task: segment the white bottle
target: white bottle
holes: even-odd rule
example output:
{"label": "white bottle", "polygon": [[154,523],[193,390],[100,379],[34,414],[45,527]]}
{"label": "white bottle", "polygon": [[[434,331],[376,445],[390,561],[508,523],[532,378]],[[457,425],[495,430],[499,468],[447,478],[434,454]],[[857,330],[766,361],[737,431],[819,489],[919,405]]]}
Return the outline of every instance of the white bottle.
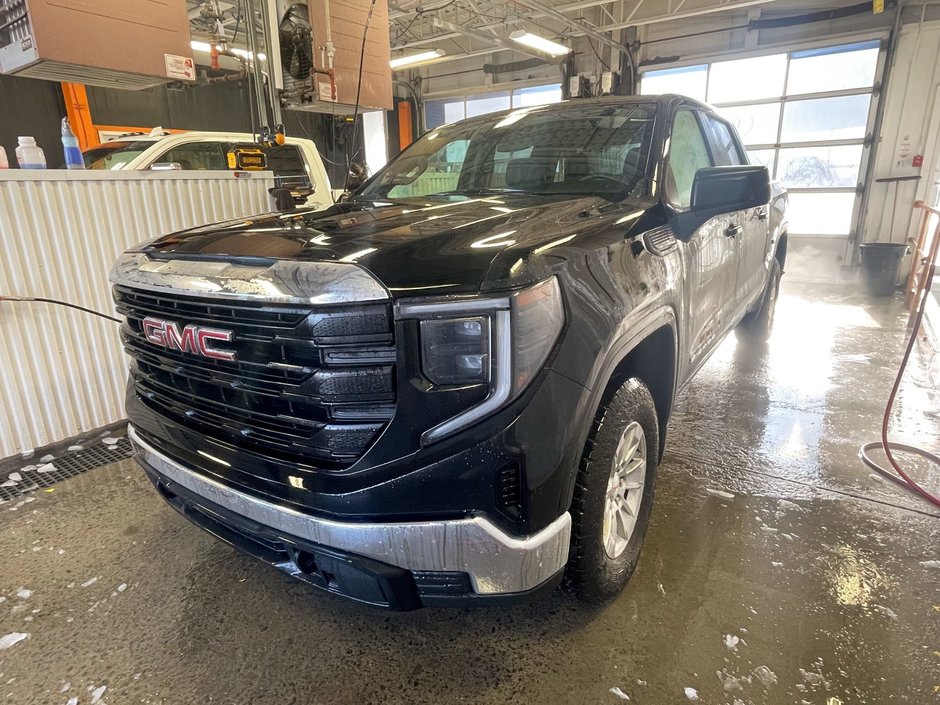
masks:
{"label": "white bottle", "polygon": [[20,169],[46,169],[46,160],[42,149],[37,146],[35,139],[31,136],[19,136],[18,141],[19,146],[16,149],[16,156]]}
{"label": "white bottle", "polygon": [[9,165],[4,147],[0,146],[0,169],[9,169]]}

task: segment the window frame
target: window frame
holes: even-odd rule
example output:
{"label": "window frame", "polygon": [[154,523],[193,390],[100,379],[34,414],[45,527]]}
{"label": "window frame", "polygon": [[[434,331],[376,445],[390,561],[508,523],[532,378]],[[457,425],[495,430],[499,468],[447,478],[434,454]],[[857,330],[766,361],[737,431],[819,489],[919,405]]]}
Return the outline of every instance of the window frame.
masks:
{"label": "window frame", "polygon": [[[721,52],[705,56],[692,56],[681,61],[649,66],[643,74],[688,67],[706,66],[707,91],[711,87],[712,64],[733,60],[780,54],[786,55],[786,70],[779,96],[714,104],[720,113],[722,108],[748,107],[762,105],[779,105],[774,141],[746,143],[738,134],[740,144],[746,144],[745,151],[771,151],[771,179],[781,179],[781,151],[801,147],[813,147],[862,146],[862,151],[855,186],[825,186],[787,187],[792,194],[809,193],[819,194],[856,193],[856,198],[846,232],[839,234],[823,232],[792,232],[793,236],[858,240],[858,235],[863,226],[863,205],[870,187],[870,167],[872,155],[872,134],[875,116],[881,99],[881,85],[885,69],[887,32],[870,32],[823,38],[808,42],[768,45],[749,51]],[[787,105],[795,102],[858,95],[870,96],[865,125],[864,135],[854,138],[796,141],[784,141],[782,131]],[[791,62],[800,60],[809,51],[853,52],[878,48],[872,84],[855,88],[826,90],[812,93],[789,92]],[[748,154],[748,163],[757,163]],[[643,94],[641,74],[640,94]]]}
{"label": "window frame", "polygon": [[[435,103],[441,101],[448,101],[454,104],[463,104],[463,119],[468,119],[467,110],[468,101],[489,97],[502,97],[508,93],[509,103],[509,111],[533,106],[518,106],[514,105],[517,93],[521,95],[538,88],[547,89],[557,87],[561,92],[562,83],[549,83],[521,86],[504,87],[493,90],[473,93],[450,95],[429,96],[425,98],[423,107],[426,131],[431,131],[439,127],[453,123],[446,122],[429,127],[428,103]],[[477,117],[490,113],[483,113],[472,117]],[[499,109],[491,112],[499,112],[506,109]],[[544,103],[538,105],[550,105],[554,103]]]}

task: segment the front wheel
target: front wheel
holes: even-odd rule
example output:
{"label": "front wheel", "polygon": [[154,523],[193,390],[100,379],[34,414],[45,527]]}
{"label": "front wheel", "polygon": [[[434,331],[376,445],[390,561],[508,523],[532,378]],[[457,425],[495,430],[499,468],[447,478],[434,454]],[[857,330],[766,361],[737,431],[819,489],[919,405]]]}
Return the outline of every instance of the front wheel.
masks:
{"label": "front wheel", "polygon": [[581,459],[572,507],[573,527],[571,551],[566,577],[569,588],[584,602],[598,604],[611,600],[622,591],[636,568],[649,521],[659,449],[659,431],[655,405],[648,388],[634,377],[622,385],[609,400],[602,404],[596,416]]}
{"label": "front wheel", "polygon": [[736,337],[743,342],[750,342],[765,343],[769,338],[772,330],[781,276],[781,268],[778,260],[774,257],[772,264],[769,278],[759,308],[747,314],[738,325],[735,330]]}

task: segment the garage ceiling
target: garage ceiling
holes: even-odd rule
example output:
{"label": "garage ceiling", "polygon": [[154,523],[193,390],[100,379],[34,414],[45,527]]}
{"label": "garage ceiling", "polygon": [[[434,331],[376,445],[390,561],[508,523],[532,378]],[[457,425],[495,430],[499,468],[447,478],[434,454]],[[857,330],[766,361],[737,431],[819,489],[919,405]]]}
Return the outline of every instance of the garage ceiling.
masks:
{"label": "garage ceiling", "polygon": [[[443,49],[446,53],[444,60],[462,58],[509,49],[526,54],[524,47],[509,40],[509,34],[516,30],[527,30],[552,39],[568,40],[586,35],[596,40],[610,36],[605,42],[616,47],[619,30],[737,10],[764,9],[771,5],[775,11],[804,11],[844,7],[858,0],[832,0],[823,4],[812,0],[389,0],[389,26],[393,57],[428,48]],[[187,0],[194,38],[206,38],[212,25],[201,17],[202,0]],[[223,15],[223,26],[228,34],[235,30],[240,3],[233,0],[217,0]],[[235,45],[244,45],[243,26]]]}
{"label": "garage ceiling", "polygon": [[773,0],[618,0],[612,1],[586,0],[563,2],[548,0],[458,0],[428,4],[418,0],[400,0],[390,3],[392,47],[401,49],[462,38],[459,32],[441,31],[440,19],[465,28],[487,32],[496,37],[506,37],[510,32],[518,29],[541,30],[548,35],[561,38],[582,36],[591,31],[608,32],[634,26],[745,7],[767,4]]}
{"label": "garage ceiling", "polygon": [[448,59],[511,47],[518,52],[521,47],[508,43],[508,35],[515,30],[528,30],[549,38],[565,40],[587,35],[595,40],[609,32],[615,41],[619,30],[735,10],[762,9],[772,4],[775,10],[794,11],[821,10],[846,6],[858,0],[835,0],[825,3],[812,0],[485,0],[390,0],[390,27],[393,56],[418,48],[438,48],[446,50]]}

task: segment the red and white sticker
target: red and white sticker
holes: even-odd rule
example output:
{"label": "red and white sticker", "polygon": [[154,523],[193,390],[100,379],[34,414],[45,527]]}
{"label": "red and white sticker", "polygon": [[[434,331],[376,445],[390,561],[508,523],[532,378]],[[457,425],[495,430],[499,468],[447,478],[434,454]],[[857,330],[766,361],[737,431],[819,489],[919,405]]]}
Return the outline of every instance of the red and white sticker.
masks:
{"label": "red and white sticker", "polygon": [[320,81],[318,84],[318,98],[323,101],[334,102],[332,94],[332,85],[327,81]]}
{"label": "red and white sticker", "polygon": [[169,54],[164,54],[165,59],[166,75],[170,78],[185,80],[195,80],[195,65],[194,61],[191,57]]}

